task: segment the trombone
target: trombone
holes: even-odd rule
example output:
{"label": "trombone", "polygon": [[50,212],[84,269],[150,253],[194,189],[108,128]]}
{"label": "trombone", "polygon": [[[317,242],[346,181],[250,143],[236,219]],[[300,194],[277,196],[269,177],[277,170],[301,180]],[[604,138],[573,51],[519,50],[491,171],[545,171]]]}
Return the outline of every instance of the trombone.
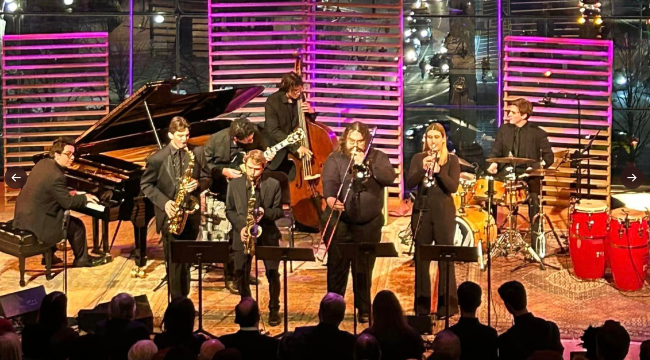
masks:
{"label": "trombone", "polygon": [[[333,217],[334,213],[338,213],[330,234],[329,238],[326,244],[326,248],[322,258],[317,259],[322,262],[325,256],[328,252],[341,217],[340,211],[332,209],[321,234],[321,239],[324,240]],[[342,193],[345,182],[345,178],[353,166],[355,156],[358,152],[353,152],[350,160],[346,169],[345,174],[337,192],[336,201],[338,201]],[[371,146],[377,130],[377,127],[373,127],[370,133],[370,138],[368,143],[364,152],[364,158],[361,164],[364,164],[367,158]],[[353,175],[348,184],[342,202],[345,205],[351,189],[352,185],[355,180]],[[358,169],[367,173],[368,169],[362,165]]]}

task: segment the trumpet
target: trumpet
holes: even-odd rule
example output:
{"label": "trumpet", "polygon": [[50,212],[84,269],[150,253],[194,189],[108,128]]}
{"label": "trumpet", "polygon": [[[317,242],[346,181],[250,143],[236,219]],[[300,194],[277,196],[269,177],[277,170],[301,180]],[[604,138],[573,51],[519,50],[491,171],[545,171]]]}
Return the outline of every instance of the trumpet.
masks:
{"label": "trumpet", "polygon": [[426,171],[424,181],[424,186],[428,188],[436,185],[435,177],[433,171],[438,160],[438,152],[431,150],[428,151],[428,156],[434,156],[434,160],[433,161],[429,166]]}

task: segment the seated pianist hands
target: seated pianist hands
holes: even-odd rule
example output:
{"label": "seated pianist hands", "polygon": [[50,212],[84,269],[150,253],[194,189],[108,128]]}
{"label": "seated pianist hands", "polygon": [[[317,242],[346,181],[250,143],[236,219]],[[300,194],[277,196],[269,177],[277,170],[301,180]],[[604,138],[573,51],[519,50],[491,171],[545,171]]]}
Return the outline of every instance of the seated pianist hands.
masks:
{"label": "seated pianist hands", "polygon": [[[56,251],[56,244],[63,239],[67,239],[73,251],[74,259],[73,265],[77,267],[90,267],[100,264],[100,259],[92,257],[88,254],[87,247],[86,229],[82,221],[78,218],[70,216],[67,229],[63,229],[65,210],[79,210],[89,205],[94,207],[98,200],[93,194],[70,194],[66,185],[66,178],[63,170],[73,163],[75,148],[71,140],[66,138],[59,138],[53,144],[49,151],[49,157],[41,160],[33,168],[16,200],[13,227],[18,229],[32,232],[38,239],[44,243],[52,245],[53,251]],[[61,259],[53,255],[52,264],[62,263]]]}
{"label": "seated pianist hands", "polygon": [[104,212],[106,208],[105,206],[101,204],[99,200],[95,195],[86,193],[82,191],[73,190],[69,190],[71,191],[69,192],[71,196],[80,195],[85,195],[86,199],[86,202],[85,207],[101,212]]}

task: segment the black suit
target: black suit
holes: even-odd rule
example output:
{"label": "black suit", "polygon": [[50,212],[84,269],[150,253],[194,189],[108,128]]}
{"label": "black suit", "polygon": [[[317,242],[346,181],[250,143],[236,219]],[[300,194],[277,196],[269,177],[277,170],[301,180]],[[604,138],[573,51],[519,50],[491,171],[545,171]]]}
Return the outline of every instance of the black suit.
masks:
{"label": "black suit", "polygon": [[298,358],[304,359],[321,360],[328,360],[332,359],[341,360],[353,360],[354,345],[356,340],[355,336],[346,331],[341,330],[336,326],[328,324],[320,323],[316,326],[297,327],[291,336],[297,340],[296,342],[298,349],[295,349]]}
{"label": "black suit", "polygon": [[560,339],[559,330],[555,323],[540,318],[534,317],[532,313],[528,313],[514,318],[514,325],[504,333],[500,335],[498,339],[499,359],[506,360],[524,360],[529,358],[535,351],[546,350],[556,351],[562,356],[564,349]]}
{"label": "black suit", "polygon": [[461,355],[460,360],[497,360],[497,340],[498,336],[496,330],[489,326],[481,324],[477,318],[473,318],[461,317],[458,323],[449,328],[453,333],[457,335],[461,343]]}
{"label": "black suit", "polygon": [[[270,147],[284,140],[295,128],[299,126],[299,111],[297,101],[293,100],[289,101],[285,91],[277,91],[268,97],[265,103],[265,123],[263,131],[265,140]],[[272,170],[277,170],[289,173],[294,169],[291,163],[287,160],[288,152],[292,152],[296,156],[299,144],[280,149],[267,167]],[[290,175],[290,179],[294,176]]]}
{"label": "black suit", "polygon": [[[511,154],[516,157],[522,157],[536,161],[531,165],[518,166],[515,173],[520,174],[529,166],[535,169],[541,168],[540,155],[545,164],[543,168],[548,168],[554,163],[554,156],[546,132],[535,124],[528,121],[525,125],[520,128],[511,124],[505,124],[500,127],[497,133],[496,139],[488,158],[497,157],[506,157]],[[528,177],[526,181],[528,186],[529,196],[528,200],[529,218],[532,221],[535,215],[539,213],[539,194],[541,194],[541,177]],[[537,237],[531,237],[531,245],[537,252],[538,248]],[[539,224],[539,217],[531,225],[531,230],[537,231]],[[500,173],[504,173],[506,166],[500,165]]]}
{"label": "black suit", "polygon": [[95,333],[99,336],[104,347],[102,350],[110,355],[111,360],[127,360],[130,348],[137,342],[141,340],[149,340],[150,336],[149,332],[145,325],[137,321],[121,319],[110,319],[99,322],[95,327]]}
{"label": "black suit", "polygon": [[[185,263],[181,264],[169,262],[169,240],[196,240],[200,230],[200,210],[189,215],[184,229],[180,235],[174,235],[168,232],[169,223],[165,210],[165,204],[175,199],[179,169],[175,168],[172,156],[174,150],[170,144],[147,158],[145,171],[141,180],[141,189],[145,196],[153,203],[156,220],[156,228],[158,232],[162,232],[162,239],[165,250],[165,255],[168,262],[168,275],[169,287],[172,298],[182,295],[188,296],[190,287],[190,277],[189,264]],[[202,184],[191,194],[198,198],[201,191],[210,180],[207,165],[202,147],[197,147],[192,150],[195,156],[195,162],[192,177]],[[183,174],[190,157],[184,150],[179,150],[183,160],[181,170]]]}
{"label": "black suit", "polygon": [[277,353],[279,342],[279,340],[262,334],[257,330],[240,330],[234,334],[222,335],[219,339],[226,348],[233,348],[238,350],[242,355],[242,360],[273,360],[277,359]]}
{"label": "black suit", "polygon": [[45,243],[54,245],[65,237],[70,242],[76,261],[87,258],[87,249],[85,227],[81,219],[70,217],[66,235],[63,228],[64,214],[66,210],[75,210],[84,208],[86,204],[86,195],[70,195],[69,191],[66,186],[66,179],[62,167],[58,165],[53,158],[45,158],[37,163],[33,168],[17,198],[15,208],[13,224],[15,228],[32,232],[37,238]]}
{"label": "black suit", "polygon": [[[242,298],[251,295],[250,286],[250,272],[252,257],[243,253],[244,245],[241,238],[241,229],[246,226],[249,199],[251,188],[245,176],[231,180],[228,187],[226,203],[226,216],[233,226],[233,241],[232,248],[235,253],[235,265],[238,287]],[[259,182],[256,193],[256,207],[264,208],[264,214],[259,223],[263,230],[261,235],[257,240],[257,245],[268,246],[279,246],[279,241],[281,234],[274,221],[284,216],[281,204],[281,191],[279,182],[273,178],[267,178]],[[279,311],[279,301],[280,285],[278,269],[279,261],[265,261],[266,275],[268,279],[270,296],[269,305],[269,311]]]}

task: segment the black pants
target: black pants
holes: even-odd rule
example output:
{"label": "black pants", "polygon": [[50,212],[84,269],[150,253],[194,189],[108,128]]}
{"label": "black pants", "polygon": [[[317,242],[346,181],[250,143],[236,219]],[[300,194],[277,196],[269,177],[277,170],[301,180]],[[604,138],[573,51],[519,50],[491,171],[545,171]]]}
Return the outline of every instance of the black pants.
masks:
{"label": "black pants", "polygon": [[[453,203],[451,203],[451,207],[445,211],[439,210],[427,210],[422,214],[416,236],[416,245],[431,245],[434,241],[436,245],[453,245],[456,227],[455,218],[455,209],[453,209]],[[416,265],[415,288],[415,309],[417,315],[431,315],[431,280],[429,272],[431,262],[418,259],[418,247],[416,246]],[[453,263],[449,263],[449,273],[447,274],[447,265],[441,262],[438,265],[439,272],[438,283],[438,294],[437,309],[436,313],[441,316],[445,315],[447,294],[449,293],[450,301],[450,310],[451,314],[457,313],[457,299],[456,290],[455,267]],[[419,212],[414,212],[411,225],[414,230],[418,227],[418,220]],[[449,292],[446,288],[446,279],[449,275]]]}
{"label": "black pants", "polygon": [[[384,219],[381,214],[374,219],[366,223],[353,225],[343,221],[339,222],[336,232],[329,249],[327,264],[327,291],[337,293],[344,296],[351,267],[353,275],[353,286],[356,290],[355,299],[355,307],[363,314],[369,314],[371,302],[370,293],[373,272],[376,256],[358,256],[356,268],[352,259],[344,258],[336,245],[343,243],[379,243],[381,240],[381,231]],[[322,216],[329,216],[329,210]]]}
{"label": "black pants", "polygon": [[[252,256],[244,254],[243,250],[235,250],[234,255],[235,277],[240,295],[242,299],[251,296],[250,281],[250,276],[252,265]],[[277,312],[280,308],[280,278],[278,269],[279,265],[279,261],[265,261],[264,262],[266,276],[269,283],[269,302],[268,307],[270,312]]]}
{"label": "black pants", "polygon": [[[210,186],[210,191],[217,194],[217,200],[225,202],[226,198],[228,184],[228,180],[222,173],[220,169],[214,169],[212,172],[212,182]],[[229,250],[229,261],[224,264],[224,281],[229,281],[234,279],[235,270],[234,261],[234,251],[232,250],[233,236],[232,231],[231,231],[228,239],[230,247]]]}
{"label": "black pants", "polygon": [[171,296],[171,299],[181,296],[188,296],[190,291],[190,263],[179,263],[171,261],[172,255],[170,245],[170,241],[193,241],[197,239],[200,229],[200,212],[189,215],[186,225],[181,234],[175,235],[168,231],[168,222],[163,230],[161,239],[163,243],[168,269],[168,285]]}
{"label": "black pants", "polygon": [[[70,245],[74,255],[75,261],[80,261],[85,259],[88,257],[87,246],[86,231],[84,223],[78,218],[70,216],[67,231],[67,235],[66,237]],[[55,245],[54,250],[57,249]]]}

